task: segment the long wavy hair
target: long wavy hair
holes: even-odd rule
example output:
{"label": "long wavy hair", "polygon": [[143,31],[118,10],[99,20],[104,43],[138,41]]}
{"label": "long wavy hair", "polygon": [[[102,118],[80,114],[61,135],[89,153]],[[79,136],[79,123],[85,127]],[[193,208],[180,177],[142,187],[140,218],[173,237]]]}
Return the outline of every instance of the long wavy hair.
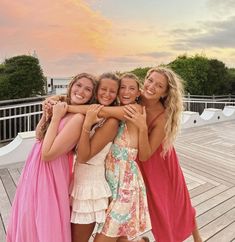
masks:
{"label": "long wavy hair", "polygon": [[167,152],[172,146],[180,127],[182,111],[183,111],[183,81],[180,76],[179,76],[172,70],[166,67],[159,66],[159,67],[152,68],[147,72],[146,77],[147,78],[149,77],[151,73],[156,72],[157,72],[165,76],[166,79],[168,84],[167,91],[167,96],[164,97],[160,99],[160,101],[163,105],[165,109],[167,120],[165,127],[165,137],[163,141],[163,156],[165,156]]}
{"label": "long wavy hair", "polygon": [[[90,80],[92,82],[93,86],[93,92],[91,97],[89,101],[86,103],[84,104],[90,104],[94,102],[95,98],[95,92],[97,84],[97,81],[95,77],[87,73],[82,73],[73,77],[70,82],[68,86],[67,92],[66,96],[58,96],[54,99],[55,101],[68,102],[66,103],[70,105],[71,103],[71,91],[72,87],[74,84],[75,83],[82,78],[86,78]],[[50,116],[40,128],[41,131],[39,137],[40,140],[44,138],[48,128],[51,121],[51,117]]]}

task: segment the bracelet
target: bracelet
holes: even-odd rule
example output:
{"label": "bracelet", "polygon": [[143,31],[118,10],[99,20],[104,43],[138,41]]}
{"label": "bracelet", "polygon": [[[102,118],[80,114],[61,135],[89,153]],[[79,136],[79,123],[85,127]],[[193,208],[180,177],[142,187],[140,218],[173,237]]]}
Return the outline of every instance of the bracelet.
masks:
{"label": "bracelet", "polygon": [[84,132],[90,134],[91,131],[87,129],[84,127],[82,128]]}

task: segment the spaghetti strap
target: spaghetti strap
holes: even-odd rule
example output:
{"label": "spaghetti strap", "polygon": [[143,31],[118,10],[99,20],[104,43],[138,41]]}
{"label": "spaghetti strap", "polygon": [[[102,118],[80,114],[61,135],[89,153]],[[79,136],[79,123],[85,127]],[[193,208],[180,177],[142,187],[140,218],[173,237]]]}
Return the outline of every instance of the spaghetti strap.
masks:
{"label": "spaghetti strap", "polygon": [[148,130],[151,131],[153,123],[154,123],[154,121],[158,119],[165,111],[164,109],[163,111],[156,115],[153,119],[148,126]]}

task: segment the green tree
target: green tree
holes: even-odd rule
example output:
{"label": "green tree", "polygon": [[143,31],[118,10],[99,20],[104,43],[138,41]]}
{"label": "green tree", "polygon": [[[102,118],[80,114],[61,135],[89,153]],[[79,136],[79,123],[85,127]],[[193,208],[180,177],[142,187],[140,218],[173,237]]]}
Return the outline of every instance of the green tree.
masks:
{"label": "green tree", "polygon": [[228,93],[235,95],[235,68],[229,68],[228,71],[228,80],[229,84],[227,85],[229,85],[229,89]]}
{"label": "green tree", "polygon": [[1,100],[6,99],[10,99],[30,97],[40,95],[44,95],[45,93],[44,89],[45,83],[45,79],[43,75],[43,72],[39,64],[39,60],[31,56],[23,55],[21,56],[16,56],[5,60],[5,61],[0,68],[0,84],[1,92],[0,98]]}
{"label": "green tree", "polygon": [[139,77],[140,81],[143,83],[145,77],[147,73],[150,68],[151,67],[146,67],[144,68],[137,68],[131,71],[132,73]]}
{"label": "green tree", "polygon": [[228,72],[226,67],[224,63],[216,59],[210,59],[209,62],[209,66],[207,82],[204,84],[206,85],[205,88],[207,90],[207,94],[209,95],[218,94],[216,95],[222,94],[229,93],[229,87]]}
{"label": "green tree", "polygon": [[181,56],[180,55],[177,59],[167,65],[170,67],[178,74],[182,77],[185,82],[185,91],[195,95],[204,95],[208,93],[206,89],[206,84],[208,77],[209,63],[208,59],[202,56],[197,55],[193,57],[188,57],[185,55]]}

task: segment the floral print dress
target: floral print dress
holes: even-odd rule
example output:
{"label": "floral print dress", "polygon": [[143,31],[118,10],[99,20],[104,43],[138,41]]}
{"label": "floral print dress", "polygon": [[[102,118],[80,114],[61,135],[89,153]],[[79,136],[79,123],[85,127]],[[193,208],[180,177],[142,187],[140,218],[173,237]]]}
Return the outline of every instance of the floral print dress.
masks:
{"label": "floral print dress", "polygon": [[130,240],[151,229],[151,225],[147,203],[146,190],[142,176],[136,161],[138,150],[129,146],[130,139],[125,122],[121,122],[117,135],[106,158],[106,178],[110,186],[112,193],[112,199],[107,211],[106,220],[103,226],[101,233],[110,237],[114,237],[127,236]]}

